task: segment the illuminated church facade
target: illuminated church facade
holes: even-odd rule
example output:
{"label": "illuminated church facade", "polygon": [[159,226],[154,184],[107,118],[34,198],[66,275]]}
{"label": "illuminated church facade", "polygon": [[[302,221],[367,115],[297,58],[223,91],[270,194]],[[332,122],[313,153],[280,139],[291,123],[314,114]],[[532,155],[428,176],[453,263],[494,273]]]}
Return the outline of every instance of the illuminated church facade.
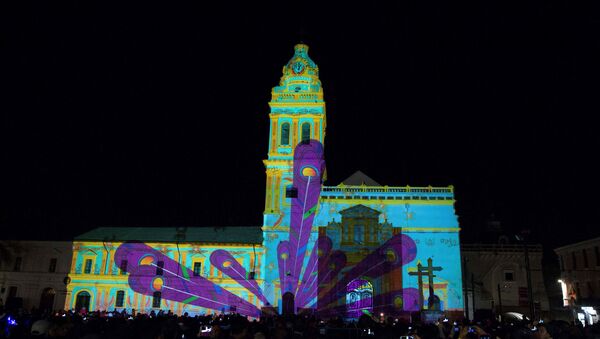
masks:
{"label": "illuminated church facade", "polygon": [[[295,45],[294,55],[284,67],[279,86],[272,88],[268,156],[264,162],[266,169],[266,188],[263,227],[118,228],[102,227],[75,238],[65,309],[85,308],[89,310],[135,309],[139,312],[170,308],[174,313],[206,314],[233,311],[252,316],[271,309],[281,313],[305,311],[316,312],[325,317],[338,315],[353,319],[363,314],[405,315],[419,310],[434,310],[462,315],[463,301],[458,219],[455,213],[453,187],[400,187],[380,185],[359,171],[338,186],[319,186],[318,203],[306,209],[306,193],[296,185],[294,168],[295,152],[300,147],[324,147],[326,132],[326,109],[318,67],[308,55],[308,45]],[[290,241],[290,226],[294,223],[292,206],[300,201],[303,206],[300,228],[309,227],[308,240],[297,251],[300,270],[285,268],[288,254],[281,251],[282,243]],[[282,282],[292,277],[293,286],[284,288]]]}

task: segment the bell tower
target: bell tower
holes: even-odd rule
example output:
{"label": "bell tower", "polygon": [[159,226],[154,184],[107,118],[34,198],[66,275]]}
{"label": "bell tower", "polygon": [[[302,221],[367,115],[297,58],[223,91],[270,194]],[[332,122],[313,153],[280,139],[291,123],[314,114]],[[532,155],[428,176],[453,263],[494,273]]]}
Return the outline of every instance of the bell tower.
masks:
{"label": "bell tower", "polygon": [[272,89],[272,97],[269,103],[270,109],[270,129],[268,157],[264,162],[266,169],[266,194],[263,226],[267,227],[280,226],[289,226],[291,197],[295,193],[292,188],[293,162],[293,152],[297,144],[305,140],[315,139],[324,144],[326,119],[325,114],[325,103],[323,99],[323,90],[319,78],[318,67],[308,55],[308,46],[304,44],[297,44],[294,48],[294,55],[283,68],[283,73],[279,85]]}

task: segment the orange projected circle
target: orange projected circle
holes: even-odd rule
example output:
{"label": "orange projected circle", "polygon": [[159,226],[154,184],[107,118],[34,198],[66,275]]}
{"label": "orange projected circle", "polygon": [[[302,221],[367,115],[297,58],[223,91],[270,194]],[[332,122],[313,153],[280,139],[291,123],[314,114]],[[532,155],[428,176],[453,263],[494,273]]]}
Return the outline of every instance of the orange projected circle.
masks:
{"label": "orange projected circle", "polygon": [[288,258],[288,254],[286,253],[282,253],[281,256],[282,259],[285,260]]}
{"label": "orange projected circle", "polygon": [[152,283],[152,286],[154,290],[159,291],[162,289],[163,285],[163,279],[161,278],[155,278]]}
{"label": "orange projected circle", "polygon": [[390,249],[388,249],[386,253],[386,258],[388,262],[395,262],[396,260],[396,254],[394,250]]}
{"label": "orange projected circle", "polygon": [[223,267],[227,268],[231,266],[232,262],[230,261],[224,261],[222,265]]}
{"label": "orange projected circle", "polygon": [[403,300],[401,296],[396,296],[394,299],[394,306],[397,308],[401,309],[403,306]]}
{"label": "orange projected circle", "polygon": [[312,177],[317,176],[317,173],[315,169],[311,167],[306,167],[302,169],[302,175],[308,177]]}
{"label": "orange projected circle", "polygon": [[144,256],[140,261],[140,265],[150,265],[154,262],[154,258],[151,256]]}

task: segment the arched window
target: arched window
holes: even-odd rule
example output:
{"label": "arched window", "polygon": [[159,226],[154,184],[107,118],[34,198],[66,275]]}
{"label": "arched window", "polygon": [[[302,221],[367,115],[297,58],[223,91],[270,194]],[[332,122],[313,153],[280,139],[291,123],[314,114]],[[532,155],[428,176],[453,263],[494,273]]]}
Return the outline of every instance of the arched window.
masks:
{"label": "arched window", "polygon": [[202,271],[201,269],[202,265],[202,263],[200,262],[194,262],[193,265],[193,276],[200,276]]}
{"label": "arched window", "polygon": [[284,123],[281,125],[280,140],[280,144],[283,145],[289,145],[290,133],[290,124],[288,123]]}
{"label": "arched window", "polygon": [[364,313],[369,313],[373,311],[373,302],[372,298],[373,292],[373,285],[368,281],[360,278],[352,281],[346,286],[346,301],[347,317],[357,319]]}
{"label": "arched window", "polygon": [[118,290],[116,294],[116,302],[115,307],[123,307],[124,303],[124,299],[125,293],[123,290]]}
{"label": "arched window", "polygon": [[305,142],[309,140],[310,140],[311,132],[311,128],[310,123],[306,122],[302,124],[301,135],[301,141]]}
{"label": "arched window", "polygon": [[87,312],[89,309],[90,301],[91,297],[89,293],[85,291],[81,291],[76,295],[75,310],[78,311],[82,309],[80,308],[85,308]]}

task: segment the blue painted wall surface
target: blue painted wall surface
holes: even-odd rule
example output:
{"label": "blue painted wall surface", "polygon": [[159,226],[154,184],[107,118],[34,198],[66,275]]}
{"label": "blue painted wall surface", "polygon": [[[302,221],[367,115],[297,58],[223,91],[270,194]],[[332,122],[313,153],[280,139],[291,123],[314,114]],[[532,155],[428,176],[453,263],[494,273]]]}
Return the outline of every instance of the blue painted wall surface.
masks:
{"label": "blue painted wall surface", "polygon": [[[403,282],[404,288],[418,288],[417,277],[407,275],[410,270],[414,270],[419,261],[426,266],[428,258],[433,258],[433,266],[442,266],[442,271],[436,273],[434,284],[445,284],[441,295],[443,309],[459,310],[463,308],[462,289],[462,273],[460,263],[459,227],[453,204],[454,198],[452,193],[411,192],[413,193],[385,193],[385,199],[366,200],[362,199],[321,199],[313,230],[313,240],[318,236],[318,227],[325,227],[334,222],[341,223],[341,216],[339,212],[357,205],[363,205],[381,212],[378,223],[388,222],[393,228],[403,228],[402,232],[414,239],[417,245],[417,259],[403,267]],[[287,231],[271,231],[265,233],[267,252],[276,253],[277,244],[282,240],[287,240]],[[274,281],[278,279],[277,269],[268,270],[264,281]],[[332,237],[335,249],[339,249],[340,239],[336,233],[328,232],[328,236]],[[353,192],[351,197],[371,197],[381,193],[361,193]],[[284,209],[284,218],[280,225],[289,225],[289,211]],[[272,264],[276,268],[276,257],[268,256],[266,265]],[[382,235],[382,243],[391,237],[390,233]],[[322,196],[331,197],[325,187]],[[265,224],[274,223],[274,219],[266,219]],[[424,293],[426,301],[429,295],[426,287]],[[369,187],[368,190],[377,190],[377,187]],[[273,234],[277,234],[277,238],[273,238]]]}

